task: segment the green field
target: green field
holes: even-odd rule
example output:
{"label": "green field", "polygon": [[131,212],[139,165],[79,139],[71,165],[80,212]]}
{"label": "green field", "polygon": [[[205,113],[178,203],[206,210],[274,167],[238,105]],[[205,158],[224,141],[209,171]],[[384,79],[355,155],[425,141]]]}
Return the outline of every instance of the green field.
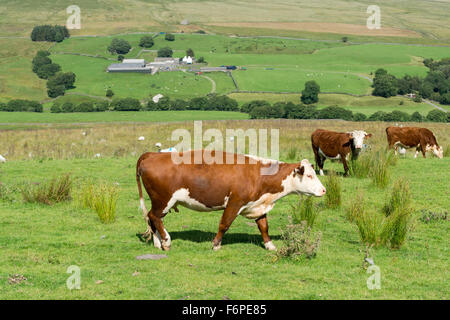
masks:
{"label": "green field", "polygon": [[[420,220],[422,210],[447,211],[449,206],[449,158],[439,159],[433,157],[413,159],[411,152],[392,169],[391,185],[384,191],[374,187],[369,179],[342,178],[343,207],[334,210],[323,207],[313,228],[314,232],[322,232],[322,239],[317,257],[311,260],[294,261],[289,259],[275,260],[273,254],[263,249],[259,232],[253,221],[238,217],[224,237],[221,250],[213,252],[211,242],[217,230],[221,213],[202,213],[180,208],[180,213],[170,213],[163,221],[172,238],[172,249],[166,253],[168,258],[157,261],[139,261],[134,257],[148,253],[161,254],[152,245],[141,242],[136,235],[146,229],[139,206],[135,177],[135,163],[140,152],[149,148],[157,141],[165,142],[173,129],[180,127],[191,129],[191,123],[179,124],[113,125],[95,125],[88,129],[89,135],[82,137],[80,129],[42,129],[31,131],[0,131],[2,154],[8,149],[12,157],[0,166],[3,191],[0,195],[0,246],[2,250],[0,265],[1,299],[224,299],[364,299],[448,299],[449,250],[448,245],[449,221],[445,220],[426,223]],[[357,194],[363,192],[369,209],[380,208],[388,197],[392,183],[401,177],[408,179],[412,192],[415,223],[404,246],[397,250],[381,248],[371,250],[371,256],[381,271],[381,290],[369,290],[365,282],[369,276],[361,267],[364,257],[364,246],[360,242],[356,226],[345,219],[346,209]],[[51,206],[23,203],[19,188],[27,183],[38,183],[69,171],[75,180],[74,193],[79,189],[80,183],[88,181],[118,183],[120,188],[116,222],[107,225],[102,223],[93,211],[79,208],[75,200]],[[370,142],[373,147],[385,146],[384,123],[360,123],[313,121],[272,121],[209,122],[205,128],[280,128],[281,160],[287,160],[288,149],[297,146],[296,161],[305,158],[312,160],[312,152],[308,141],[310,132],[319,126],[340,131],[357,126],[375,135]],[[297,196],[281,199],[269,215],[270,234],[276,246],[281,247],[280,232],[288,222],[289,208],[299,200]],[[67,268],[73,264],[81,268],[81,290],[67,290]],[[440,143],[448,147],[450,137],[445,124],[430,124]],[[8,278],[15,274],[23,275],[27,279],[19,284],[8,284]],[[324,168],[342,173],[342,164],[327,161]],[[148,138],[143,145],[136,140],[140,134]],[[95,152],[101,152],[102,159],[92,159]],[[324,199],[315,199],[315,203],[322,204]]]}

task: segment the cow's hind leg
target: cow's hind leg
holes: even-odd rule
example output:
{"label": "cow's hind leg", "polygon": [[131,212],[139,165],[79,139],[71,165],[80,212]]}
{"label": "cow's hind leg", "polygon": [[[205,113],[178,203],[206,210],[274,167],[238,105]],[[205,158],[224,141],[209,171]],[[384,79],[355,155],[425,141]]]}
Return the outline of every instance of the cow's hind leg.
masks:
{"label": "cow's hind leg", "polygon": [[150,226],[152,229],[154,234],[153,237],[154,246],[160,249],[166,250],[170,250],[171,243],[171,239],[169,234],[165,228],[163,224],[162,219],[165,215],[162,210],[156,210],[152,207],[148,215],[150,222]]}
{"label": "cow's hind leg", "polygon": [[265,248],[272,251],[275,251],[276,249],[275,245],[272,242],[269,236],[268,231],[269,227],[268,226],[267,216],[263,214],[263,216],[257,219],[256,222],[261,233],[264,243]]}

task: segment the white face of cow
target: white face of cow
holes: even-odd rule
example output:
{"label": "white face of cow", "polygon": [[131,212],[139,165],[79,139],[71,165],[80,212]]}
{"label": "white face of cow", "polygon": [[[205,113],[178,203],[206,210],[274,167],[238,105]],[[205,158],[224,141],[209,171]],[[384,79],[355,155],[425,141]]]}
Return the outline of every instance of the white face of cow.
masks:
{"label": "white face of cow", "polygon": [[318,197],[325,195],[326,191],[325,187],[323,186],[321,182],[318,178],[311,163],[307,159],[301,160],[301,166],[295,169],[293,183],[294,192],[301,194],[312,195]]}
{"label": "white face of cow", "polygon": [[373,135],[372,134],[368,134],[364,131],[359,130],[355,130],[347,133],[351,136],[351,137],[353,140],[353,142],[355,149],[362,149],[364,144],[364,140],[365,138],[369,138]]}
{"label": "white face of cow", "polygon": [[441,147],[437,147],[436,145],[431,146],[427,145],[426,147],[426,151],[432,151],[435,156],[441,159],[443,158],[443,149],[441,145]]}

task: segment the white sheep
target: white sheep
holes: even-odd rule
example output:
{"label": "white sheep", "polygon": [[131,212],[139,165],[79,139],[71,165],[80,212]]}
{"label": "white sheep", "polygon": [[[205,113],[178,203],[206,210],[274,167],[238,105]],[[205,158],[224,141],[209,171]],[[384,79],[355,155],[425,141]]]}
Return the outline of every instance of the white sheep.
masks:
{"label": "white sheep", "polygon": [[0,157],[0,161],[1,163],[5,163],[6,161],[6,160],[1,154]]}
{"label": "white sheep", "polygon": [[165,149],[161,149],[162,145],[159,142],[155,144],[155,146],[158,150],[158,152],[177,152],[176,148],[172,147]]}
{"label": "white sheep", "polygon": [[138,139],[138,141],[144,141],[145,139],[145,137],[144,136],[140,136]]}

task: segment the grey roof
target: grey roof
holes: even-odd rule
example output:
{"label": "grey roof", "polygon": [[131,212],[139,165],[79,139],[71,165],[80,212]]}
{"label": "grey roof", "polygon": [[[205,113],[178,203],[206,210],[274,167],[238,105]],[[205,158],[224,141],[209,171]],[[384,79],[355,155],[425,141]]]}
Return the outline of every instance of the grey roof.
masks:
{"label": "grey roof", "polygon": [[142,64],[138,63],[127,63],[123,64],[112,64],[107,68],[112,69],[142,69],[144,66]]}

